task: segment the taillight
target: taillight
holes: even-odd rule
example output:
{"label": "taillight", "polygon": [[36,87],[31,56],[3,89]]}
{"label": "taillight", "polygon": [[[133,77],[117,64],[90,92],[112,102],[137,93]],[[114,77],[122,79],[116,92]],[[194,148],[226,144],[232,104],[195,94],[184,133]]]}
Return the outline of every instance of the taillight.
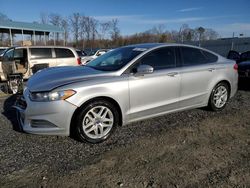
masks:
{"label": "taillight", "polygon": [[233,68],[234,68],[234,70],[238,71],[238,64],[235,64]]}
{"label": "taillight", "polygon": [[79,56],[77,59],[77,64],[80,65],[81,65],[81,58]]}

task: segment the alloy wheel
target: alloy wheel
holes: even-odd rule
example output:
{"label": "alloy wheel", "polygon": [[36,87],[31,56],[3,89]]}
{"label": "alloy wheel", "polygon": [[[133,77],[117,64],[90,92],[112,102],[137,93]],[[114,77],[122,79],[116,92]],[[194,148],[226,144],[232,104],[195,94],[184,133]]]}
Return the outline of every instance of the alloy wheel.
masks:
{"label": "alloy wheel", "polygon": [[218,87],[217,87],[215,91],[214,90],[214,94],[213,101],[214,99],[214,104],[216,107],[217,108],[221,108],[226,104],[228,97],[228,92],[226,87],[222,85]]}
{"label": "alloy wheel", "polygon": [[97,139],[105,137],[107,135],[108,135],[112,128],[114,123],[114,117],[112,112],[108,107],[104,106],[95,106],[88,111],[84,117],[82,123],[82,127],[84,132],[89,138],[93,139]]}

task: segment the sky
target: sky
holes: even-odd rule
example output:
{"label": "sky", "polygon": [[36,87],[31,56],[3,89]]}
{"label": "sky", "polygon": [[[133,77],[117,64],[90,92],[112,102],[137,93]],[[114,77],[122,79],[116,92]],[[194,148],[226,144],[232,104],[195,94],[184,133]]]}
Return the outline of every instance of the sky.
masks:
{"label": "sky", "polygon": [[221,37],[232,37],[233,33],[236,37],[242,34],[247,37],[250,37],[250,0],[173,0],[169,1],[165,0],[89,0],[87,1],[81,0],[0,0],[0,12],[6,15],[14,21],[22,21],[27,22],[40,21],[40,15],[42,12],[47,14],[56,13],[66,17],[78,12],[81,14],[88,16],[92,16],[102,22],[117,18],[119,21],[119,26],[122,35],[130,35],[136,33],[145,31],[158,25],[164,25],[165,30],[179,30],[180,26],[185,23],[189,25],[189,27],[194,28],[201,26],[207,28],[211,28],[218,32]]}

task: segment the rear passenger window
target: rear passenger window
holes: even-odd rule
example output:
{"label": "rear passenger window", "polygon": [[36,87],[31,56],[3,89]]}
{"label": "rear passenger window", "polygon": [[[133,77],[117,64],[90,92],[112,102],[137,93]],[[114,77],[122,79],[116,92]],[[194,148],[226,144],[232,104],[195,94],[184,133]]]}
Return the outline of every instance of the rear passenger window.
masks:
{"label": "rear passenger window", "polygon": [[155,70],[165,69],[168,68],[172,68],[176,66],[175,48],[171,47],[166,47],[168,48],[163,48],[155,50],[152,52],[151,52],[141,59],[141,64],[144,64],[152,66]]}
{"label": "rear passenger window", "polygon": [[202,51],[205,56],[207,60],[207,63],[212,63],[217,61],[218,59],[219,58],[215,55],[206,51],[203,51],[202,49]]}
{"label": "rear passenger window", "polygon": [[52,58],[52,52],[51,48],[30,48],[31,54],[31,58],[34,59],[50,58]]}
{"label": "rear passenger window", "polygon": [[186,65],[197,65],[204,64],[208,62],[206,58],[203,54],[200,49],[187,47],[181,47],[182,56],[183,60],[183,64]]}
{"label": "rear passenger window", "polygon": [[59,48],[55,48],[56,57],[58,58],[62,58],[75,57],[72,51],[68,49]]}

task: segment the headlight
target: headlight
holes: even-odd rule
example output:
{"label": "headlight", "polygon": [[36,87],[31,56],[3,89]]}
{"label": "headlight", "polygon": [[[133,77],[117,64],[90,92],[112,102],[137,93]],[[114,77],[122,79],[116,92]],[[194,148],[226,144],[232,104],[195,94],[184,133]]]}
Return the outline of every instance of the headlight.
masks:
{"label": "headlight", "polygon": [[44,92],[30,93],[30,100],[37,102],[46,102],[51,101],[64,100],[72,96],[77,92],[73,90],[66,90],[64,91],[48,92]]}

